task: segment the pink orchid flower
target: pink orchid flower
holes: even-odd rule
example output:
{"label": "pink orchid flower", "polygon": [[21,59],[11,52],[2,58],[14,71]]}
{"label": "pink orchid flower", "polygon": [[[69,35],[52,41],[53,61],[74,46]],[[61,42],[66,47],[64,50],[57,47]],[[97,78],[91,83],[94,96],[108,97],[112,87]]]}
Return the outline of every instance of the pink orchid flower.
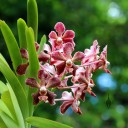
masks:
{"label": "pink orchid flower", "polygon": [[63,115],[67,109],[71,106],[72,110],[77,113],[79,114],[83,114],[82,113],[79,107],[80,102],[76,99],[73,97],[71,92],[64,91],[62,94],[62,97],[60,98],[60,102],[61,100],[64,101],[60,107],[60,110]]}
{"label": "pink orchid flower", "polygon": [[55,31],[51,31],[49,35],[49,39],[50,37],[49,42],[51,43],[53,51],[56,49],[60,49],[61,48],[63,43],[71,42],[75,47],[75,44],[73,40],[73,39],[75,36],[75,35],[74,31],[70,30],[66,30],[65,32],[65,27],[63,23],[62,22],[58,22],[58,24],[57,22],[54,28],[56,31],[55,33]]}
{"label": "pink orchid flower", "polygon": [[[74,49],[73,45],[71,43],[67,43],[63,45],[63,53],[62,53],[59,51],[57,51],[53,52],[51,56],[54,60],[54,64],[57,70],[57,74],[59,74],[59,75],[64,72],[69,70],[74,67],[74,62],[76,62],[81,61],[84,57],[84,53],[80,52],[76,52],[72,58],[72,55],[71,55]],[[72,69],[71,72],[73,71]]]}
{"label": "pink orchid flower", "polygon": [[38,88],[38,92],[34,93],[33,96],[34,100],[33,102],[34,104],[38,104],[39,101],[44,101],[44,102],[48,101],[52,106],[55,102],[54,103],[54,99],[56,95],[57,94],[55,94],[47,89],[52,88],[54,88],[60,85],[60,80],[56,77],[52,76],[45,71],[43,70],[39,70],[38,75],[39,80],[40,78],[40,82],[39,84],[35,78],[27,78],[26,83],[28,85],[33,88]]}

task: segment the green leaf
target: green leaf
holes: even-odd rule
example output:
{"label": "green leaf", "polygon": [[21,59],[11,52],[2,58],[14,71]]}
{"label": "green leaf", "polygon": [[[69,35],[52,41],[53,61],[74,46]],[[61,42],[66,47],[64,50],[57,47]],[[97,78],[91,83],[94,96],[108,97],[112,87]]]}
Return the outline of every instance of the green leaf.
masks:
{"label": "green leaf", "polygon": [[42,38],[41,37],[40,46],[38,52],[38,54],[42,51],[43,47],[46,42],[46,36],[44,34]]}
{"label": "green leaf", "polygon": [[12,115],[14,120],[16,121],[17,119],[16,115],[13,104],[11,98],[9,91],[8,90],[4,92],[3,93],[1,97],[1,99],[7,107],[11,113],[11,115]]}
{"label": "green leaf", "polygon": [[1,81],[0,82],[0,94],[4,93],[3,92],[8,90],[6,85]]}
{"label": "green leaf", "polygon": [[26,28],[26,35],[27,43],[29,58],[29,65],[30,77],[34,77],[37,78],[37,76],[39,68],[39,63],[36,51],[34,37],[33,29],[31,28]]}
{"label": "green leaf", "polygon": [[1,58],[0,56],[0,70],[10,84],[16,96],[21,110],[23,115],[24,119],[28,116],[28,105],[26,96],[22,86],[14,73],[6,64]]}
{"label": "green leaf", "polygon": [[[26,28],[26,35],[27,43],[29,58],[29,72],[28,77],[32,77],[37,78],[39,67],[39,63],[36,51],[34,38],[34,34],[32,28]],[[29,111],[29,115],[31,116],[33,112],[33,108],[34,108],[32,101],[32,97],[31,94],[32,94],[34,89],[29,88],[28,99]]]}
{"label": "green leaf", "polygon": [[40,128],[73,128],[69,126],[64,124],[59,123],[54,121],[39,117],[29,117],[26,119],[28,123],[29,123],[33,126]]}
{"label": "green leaf", "polygon": [[[16,115],[18,123],[20,128],[24,128],[25,127],[24,120],[22,115],[21,110],[18,103],[17,98],[14,93],[10,85],[11,84],[7,84],[10,94],[11,98],[14,108]],[[22,100],[24,100],[23,98]],[[25,109],[25,108],[24,107],[24,109]]]}
{"label": "green leaf", "polygon": [[0,116],[0,128],[7,128],[7,127],[1,118]]}
{"label": "green leaf", "polygon": [[20,48],[24,48],[27,49],[26,35],[25,33],[26,27],[27,26],[25,21],[24,20],[20,18],[19,20],[18,18],[17,24],[18,30],[19,40]]}
{"label": "green leaf", "polygon": [[0,110],[7,114],[7,115],[13,119],[13,117],[10,111],[4,102],[0,99]]}
{"label": "green leaf", "polygon": [[16,70],[16,69],[22,62],[22,61],[19,48],[16,40],[12,32],[8,26],[4,21],[0,21],[0,25],[1,31],[5,40],[9,53],[12,61],[14,70]]}
{"label": "green leaf", "polygon": [[17,124],[8,116],[3,112],[0,112],[0,115],[2,119],[8,128],[19,128]]}
{"label": "green leaf", "polygon": [[37,5],[36,0],[28,0],[27,3],[27,22],[28,26],[33,28],[34,32],[35,41],[37,41],[38,27],[38,9]]}

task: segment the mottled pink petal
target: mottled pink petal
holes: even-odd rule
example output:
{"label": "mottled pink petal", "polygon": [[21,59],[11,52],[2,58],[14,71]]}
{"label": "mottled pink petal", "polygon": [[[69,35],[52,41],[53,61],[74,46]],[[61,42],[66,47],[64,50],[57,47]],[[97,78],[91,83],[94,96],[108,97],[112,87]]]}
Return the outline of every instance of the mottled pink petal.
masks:
{"label": "mottled pink petal", "polygon": [[51,56],[54,60],[63,60],[64,62],[65,58],[62,53],[58,52],[60,51],[56,51],[52,53]]}
{"label": "mottled pink petal", "polygon": [[82,52],[76,52],[74,55],[72,61],[73,59],[73,62],[81,61],[84,57],[84,53]]}
{"label": "mottled pink petal", "polygon": [[88,84],[88,81],[86,77],[85,76],[85,69],[83,67],[79,67],[76,71],[75,78],[73,79],[77,82],[84,83]]}
{"label": "mottled pink petal", "polygon": [[46,86],[46,88],[53,88],[59,86],[61,82],[59,78],[55,77],[51,77],[53,78],[50,78]]}
{"label": "mottled pink petal", "polygon": [[18,66],[16,71],[18,75],[21,75],[25,74],[27,68],[29,64],[30,63],[24,63],[26,64],[22,64]]}
{"label": "mottled pink petal", "polygon": [[63,49],[64,55],[67,59],[71,59],[71,55],[74,50],[74,48],[72,44],[73,43],[67,43],[63,45]]}
{"label": "mottled pink petal", "polygon": [[66,30],[62,38],[66,40],[66,38],[69,39],[73,39],[75,36],[75,32],[71,30]]}
{"label": "mottled pink petal", "polygon": [[78,108],[79,104],[79,101],[75,100],[74,101],[72,104],[72,107],[73,111],[79,114],[83,114],[82,113],[79,107]]}
{"label": "mottled pink petal", "polygon": [[58,61],[58,63],[57,61],[55,65],[57,72],[58,76],[59,75],[64,72],[65,66],[66,68],[66,62],[64,61]]}
{"label": "mottled pink petal", "polygon": [[74,100],[74,99],[71,92],[65,91],[62,93],[62,95],[61,99],[66,100]]}
{"label": "mottled pink petal", "polygon": [[56,94],[48,90],[47,92],[48,100],[51,105],[54,105],[55,103],[54,98],[55,100]]}
{"label": "mottled pink petal", "polygon": [[66,87],[67,87],[67,83],[68,79],[66,77],[65,79],[61,81],[61,83],[59,87],[63,87],[61,88]]}
{"label": "mottled pink petal", "polygon": [[58,31],[58,36],[60,36],[64,33],[65,29],[65,25],[61,22],[57,22],[55,25],[54,29],[55,29],[57,33]]}
{"label": "mottled pink petal", "polygon": [[45,53],[51,53],[51,49],[49,45],[48,44],[44,44],[43,49]]}
{"label": "mottled pink petal", "polygon": [[67,109],[71,106],[73,101],[64,101],[62,105],[60,107],[60,111],[63,115]]}
{"label": "mottled pink petal", "polygon": [[90,49],[91,49],[92,53],[94,53],[98,54],[99,52],[99,48],[100,48],[98,44],[97,40],[94,40],[93,44]]}
{"label": "mottled pink petal", "polygon": [[26,49],[22,48],[21,47],[20,51],[22,58],[28,59],[28,51]]}
{"label": "mottled pink petal", "polygon": [[86,93],[84,91],[80,97],[81,100],[84,101],[85,101],[85,95]]}
{"label": "mottled pink petal", "polygon": [[36,105],[39,103],[39,98],[38,97],[40,96],[39,91],[37,92],[32,94],[33,100],[33,104]]}
{"label": "mottled pink petal", "polygon": [[73,46],[75,46],[75,43],[73,39],[69,38],[63,38],[63,43],[70,43],[68,42],[72,43]]}
{"label": "mottled pink petal", "polygon": [[36,88],[34,87],[39,88],[39,86],[37,80],[34,78],[27,78],[25,82],[27,86],[28,85],[31,87],[33,87]]}
{"label": "mottled pink petal", "polygon": [[48,78],[49,80],[49,75],[46,71],[41,69],[41,70],[38,71],[38,77],[41,81],[43,85],[45,83]]}
{"label": "mottled pink petal", "polygon": [[47,64],[49,63],[45,63],[43,66],[44,69],[48,72],[54,75],[56,74],[55,67],[52,65]]}
{"label": "mottled pink petal", "polygon": [[46,52],[41,51],[43,52],[40,52],[40,54],[38,56],[39,61],[42,62],[40,61],[46,62],[50,59],[50,55],[45,53]]}
{"label": "mottled pink petal", "polygon": [[51,31],[49,35],[49,38],[52,39],[57,39],[57,35],[55,31]]}

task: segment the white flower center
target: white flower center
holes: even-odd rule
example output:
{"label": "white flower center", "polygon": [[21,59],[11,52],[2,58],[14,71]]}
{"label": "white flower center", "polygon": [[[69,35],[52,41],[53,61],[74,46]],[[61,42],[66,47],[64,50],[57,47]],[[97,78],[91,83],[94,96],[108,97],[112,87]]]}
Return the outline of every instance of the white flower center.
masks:
{"label": "white flower center", "polygon": [[73,62],[71,61],[73,60],[69,59],[66,61],[66,66],[68,67],[72,67]]}
{"label": "white flower center", "polygon": [[60,37],[57,38],[57,43],[61,43],[62,42],[62,38]]}
{"label": "white flower center", "polygon": [[43,91],[46,91],[47,90],[45,86],[42,86],[40,89],[41,93]]}

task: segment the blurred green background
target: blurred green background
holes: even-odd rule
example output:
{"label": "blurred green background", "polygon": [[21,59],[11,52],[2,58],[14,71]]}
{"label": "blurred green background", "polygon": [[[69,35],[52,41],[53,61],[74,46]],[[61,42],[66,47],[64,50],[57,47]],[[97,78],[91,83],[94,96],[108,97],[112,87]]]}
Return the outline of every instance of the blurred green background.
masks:
{"label": "blurred green background", "polygon": [[[66,26],[66,28],[74,30],[76,35],[75,39],[76,45],[76,50],[84,51],[85,48],[89,48],[92,44],[93,40],[97,39],[102,50],[105,45],[108,44],[108,59],[112,65],[108,66],[112,73],[112,75],[107,74],[102,71],[94,72],[93,78],[96,85],[93,89],[97,96],[96,98],[86,94],[86,101],[83,103],[82,101],[80,106],[83,113],[81,116],[75,113],[74,114],[70,108],[64,115],[60,114],[59,109],[60,103],[54,106],[49,106],[51,105],[41,103],[37,106],[35,110],[34,115],[44,117],[50,119],[73,126],[73,128],[128,128],[128,63],[128,4],[128,0],[37,0],[39,15],[39,31],[38,42],[44,33],[48,36],[48,35],[51,30],[53,30],[55,23],[59,21],[63,22]],[[26,20],[26,0],[0,0],[0,19],[5,20],[7,24],[11,27],[17,39],[17,28],[16,26],[18,18],[22,18]],[[1,33],[0,34],[0,51],[5,57],[10,65],[11,63],[8,52]],[[111,102],[111,105],[109,109],[107,108],[106,103],[108,99],[108,95]],[[0,74],[1,80],[3,76]]]}

